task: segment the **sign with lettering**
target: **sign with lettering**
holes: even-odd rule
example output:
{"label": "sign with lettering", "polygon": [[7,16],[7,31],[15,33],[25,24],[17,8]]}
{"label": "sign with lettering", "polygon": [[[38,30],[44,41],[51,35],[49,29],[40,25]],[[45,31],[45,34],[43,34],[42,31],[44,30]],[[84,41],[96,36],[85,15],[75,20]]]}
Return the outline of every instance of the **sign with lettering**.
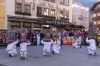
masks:
{"label": "sign with lettering", "polygon": [[57,20],[53,21],[54,20],[50,21],[52,20],[46,20],[46,24],[52,24],[57,25],[61,25],[65,26],[69,24],[67,22],[59,21],[55,21]]}
{"label": "sign with lettering", "polygon": [[26,31],[23,27],[20,31],[20,35],[21,41],[26,40]]}
{"label": "sign with lettering", "polygon": [[45,29],[43,30],[44,34],[44,39],[51,39],[51,30],[49,29]]}

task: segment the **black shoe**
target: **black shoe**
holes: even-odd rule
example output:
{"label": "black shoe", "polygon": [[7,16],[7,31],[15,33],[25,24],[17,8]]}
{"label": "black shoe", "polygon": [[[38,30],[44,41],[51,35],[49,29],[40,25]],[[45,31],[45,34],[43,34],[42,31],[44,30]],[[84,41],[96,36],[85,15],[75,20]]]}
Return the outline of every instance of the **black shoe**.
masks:
{"label": "black shoe", "polygon": [[27,59],[25,57],[21,57],[22,61],[23,60]]}
{"label": "black shoe", "polygon": [[48,52],[47,53],[47,57],[49,57],[50,56]]}
{"label": "black shoe", "polygon": [[97,55],[95,51],[94,56],[96,56]]}
{"label": "black shoe", "polygon": [[54,51],[52,51],[52,54],[54,54]]}
{"label": "black shoe", "polygon": [[27,58],[23,57],[23,61],[24,60]]}
{"label": "black shoe", "polygon": [[10,57],[13,57],[11,56],[13,55],[9,54]]}
{"label": "black shoe", "polygon": [[62,50],[62,45],[61,48]]}
{"label": "black shoe", "polygon": [[91,55],[93,54],[89,54],[87,55]]}
{"label": "black shoe", "polygon": [[81,49],[81,46],[80,47]]}

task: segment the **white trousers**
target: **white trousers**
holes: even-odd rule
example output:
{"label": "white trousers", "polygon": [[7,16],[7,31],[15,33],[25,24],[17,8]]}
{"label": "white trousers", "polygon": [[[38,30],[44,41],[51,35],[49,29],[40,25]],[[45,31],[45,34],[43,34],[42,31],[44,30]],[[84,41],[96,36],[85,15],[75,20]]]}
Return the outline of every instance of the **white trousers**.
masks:
{"label": "white trousers", "polygon": [[25,57],[25,59],[27,55],[27,51],[21,51],[20,54],[21,52],[21,57]]}
{"label": "white trousers", "polygon": [[40,39],[37,39],[37,45],[40,45]]}
{"label": "white trousers", "polygon": [[17,55],[17,50],[15,49],[11,49],[13,50],[8,50],[7,52],[10,56],[10,53],[12,57],[13,56]]}
{"label": "white trousers", "polygon": [[96,51],[96,49],[94,49],[89,46],[87,47],[89,54],[95,55],[94,54]]}
{"label": "white trousers", "polygon": [[48,52],[50,56],[50,49],[44,49],[43,47],[43,55],[47,55]]}
{"label": "white trousers", "polygon": [[80,46],[79,46],[75,43],[73,43],[72,46],[76,48],[80,48]]}
{"label": "white trousers", "polygon": [[61,48],[60,45],[59,47],[53,48],[54,53],[60,54],[59,53],[61,52],[59,52]]}

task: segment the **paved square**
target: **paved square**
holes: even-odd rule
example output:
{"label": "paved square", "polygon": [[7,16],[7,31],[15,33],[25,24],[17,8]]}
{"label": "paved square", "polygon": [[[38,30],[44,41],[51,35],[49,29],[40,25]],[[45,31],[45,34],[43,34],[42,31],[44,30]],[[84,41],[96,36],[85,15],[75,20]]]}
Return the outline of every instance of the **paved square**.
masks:
{"label": "paved square", "polygon": [[76,49],[71,46],[65,45],[63,45],[61,51],[60,50],[60,55],[53,55],[52,53],[50,57],[46,57],[42,55],[42,52],[43,46],[28,46],[28,52],[27,59],[25,60],[21,60],[20,57],[19,49],[20,49],[18,46],[17,50],[18,48],[18,55],[15,57],[10,58],[6,53],[5,50],[7,48],[0,49],[0,64],[3,64],[13,66],[100,66],[100,55],[99,57],[100,53],[100,48],[97,48],[97,52],[98,56],[97,57],[91,56],[89,61],[89,58],[87,50],[87,46],[82,46],[82,48]]}

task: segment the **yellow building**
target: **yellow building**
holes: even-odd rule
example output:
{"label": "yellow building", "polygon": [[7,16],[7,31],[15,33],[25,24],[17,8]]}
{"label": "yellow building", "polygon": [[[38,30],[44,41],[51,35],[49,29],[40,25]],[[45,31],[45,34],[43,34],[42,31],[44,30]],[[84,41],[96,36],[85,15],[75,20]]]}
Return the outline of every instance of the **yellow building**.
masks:
{"label": "yellow building", "polygon": [[6,29],[7,24],[5,23],[7,22],[6,19],[6,0],[0,0],[0,30],[2,30]]}

